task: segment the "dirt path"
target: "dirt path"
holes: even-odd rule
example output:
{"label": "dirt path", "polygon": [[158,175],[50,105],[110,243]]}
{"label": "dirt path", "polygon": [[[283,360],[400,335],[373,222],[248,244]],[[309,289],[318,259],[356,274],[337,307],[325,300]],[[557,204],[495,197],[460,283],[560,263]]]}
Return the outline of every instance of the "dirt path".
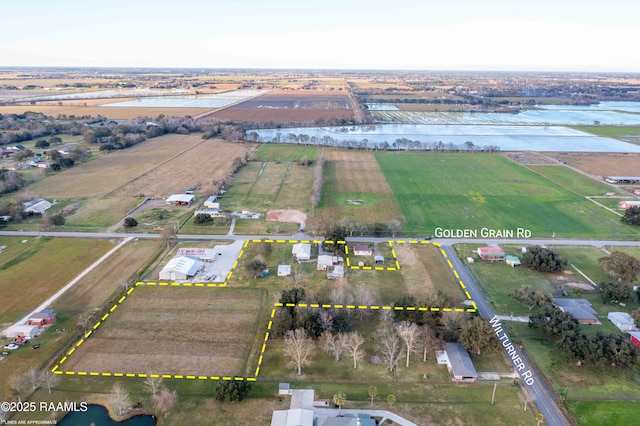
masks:
{"label": "dirt path", "polygon": [[25,324],[28,320],[30,316],[45,309],[52,304],[69,289],[71,288],[84,277],[114,253],[127,243],[133,239],[133,237],[127,237],[116,246],[109,251],[77,276],[71,281],[52,296],[24,317],[0,333],[6,335],[9,329],[14,326]]}

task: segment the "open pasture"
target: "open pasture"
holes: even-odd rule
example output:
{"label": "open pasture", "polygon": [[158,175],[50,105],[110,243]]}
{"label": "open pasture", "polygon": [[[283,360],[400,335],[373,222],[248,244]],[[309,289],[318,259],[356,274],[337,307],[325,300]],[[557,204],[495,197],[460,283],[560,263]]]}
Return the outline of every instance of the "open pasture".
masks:
{"label": "open pasture", "polygon": [[277,122],[300,123],[313,123],[324,120],[349,120],[353,119],[353,114],[352,110],[344,109],[296,109],[274,108],[226,108],[210,115],[223,120],[258,122]]}
{"label": "open pasture", "polygon": [[[603,178],[606,176],[638,176],[640,168],[640,155],[636,154],[624,153],[598,154],[575,153],[569,154],[556,154],[555,157],[573,167],[586,172]],[[632,188],[632,186],[627,187]]]}
{"label": "open pasture", "polygon": [[281,145],[271,144],[267,144],[265,145],[261,145],[253,154],[253,159],[257,161],[298,161],[305,157],[310,160],[315,161],[320,153],[320,149],[316,147],[304,146]]}
{"label": "open pasture", "polygon": [[6,251],[0,255],[0,292],[2,299],[0,306],[0,324],[5,327],[28,313],[66,284],[110,249],[112,245],[109,241],[97,240],[34,238],[0,237],[0,244],[8,247]]}
{"label": "open pasture", "polygon": [[374,155],[370,153],[347,151],[325,151],[325,182],[320,206],[326,211],[330,211],[338,217],[343,218],[350,218],[360,223],[385,223],[392,219],[404,220],[403,215],[399,208],[391,187],[387,181]]}
{"label": "open pasture", "polygon": [[590,178],[567,167],[556,165],[547,165],[543,166],[528,166],[528,168],[561,186],[580,195],[589,196],[601,196],[609,193],[613,193],[617,195],[626,195],[623,191],[615,188],[601,180],[600,181]]}
{"label": "open pasture", "polygon": [[618,216],[563,188],[543,177],[498,155],[456,154],[430,154],[378,153],[376,157],[407,221],[404,228],[404,234],[433,233],[436,228],[480,230],[484,228],[498,230],[513,230],[520,228],[531,230],[533,237],[555,236],[560,237],[617,238],[637,238],[638,232],[630,226],[621,223]]}
{"label": "open pasture", "polygon": [[278,90],[243,102],[232,107],[233,109],[254,108],[279,109],[351,109],[350,100],[346,93],[338,91],[312,91],[304,90],[300,91],[282,90]]}
{"label": "open pasture", "polygon": [[139,286],[79,348],[60,368],[62,371],[115,372],[143,374],[152,372],[159,374],[241,376],[253,375],[255,365],[249,365],[249,358],[253,359],[252,352],[260,348],[254,346],[254,337],[260,327],[266,327],[267,315],[265,292],[247,289],[178,287],[155,287]]}

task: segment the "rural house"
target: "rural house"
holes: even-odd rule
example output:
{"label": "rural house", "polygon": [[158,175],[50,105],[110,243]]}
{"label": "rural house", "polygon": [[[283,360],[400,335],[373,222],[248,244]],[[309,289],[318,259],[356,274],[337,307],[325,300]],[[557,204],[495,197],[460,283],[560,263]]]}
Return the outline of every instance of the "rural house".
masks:
{"label": "rural house", "polygon": [[195,195],[191,194],[174,194],[172,195],[166,199],[166,204],[173,204],[177,206],[190,206],[194,199],[195,199]]}
{"label": "rural house", "polygon": [[206,208],[208,209],[194,211],[194,217],[200,214],[208,215],[212,218],[219,217],[225,217],[225,214],[218,209],[216,208]]}
{"label": "rural house", "polygon": [[48,209],[52,207],[52,203],[46,200],[39,198],[41,199],[36,199],[25,202],[23,204],[25,208],[24,211],[25,213],[36,214],[44,214]]}
{"label": "rural house", "polygon": [[218,196],[212,195],[208,197],[204,203],[204,207],[208,209],[218,209],[220,208],[220,204],[216,201],[217,197]]}
{"label": "rural house", "polygon": [[607,317],[617,328],[624,332],[635,331],[639,330],[636,327],[634,319],[628,313],[624,312],[610,312]]}
{"label": "rural house", "polygon": [[311,254],[311,244],[305,243],[300,243],[292,245],[292,255],[300,262],[306,262],[310,260]]}
{"label": "rural house", "polygon": [[317,261],[317,266],[316,270],[327,270],[336,265],[343,263],[343,258],[341,257],[329,255],[319,255]]}
{"label": "rural house", "polygon": [[640,201],[636,201],[626,200],[627,201],[623,201],[619,202],[618,206],[619,208],[628,209],[631,207],[639,207],[640,205]]}
{"label": "rural house", "polygon": [[354,255],[359,256],[370,256],[373,254],[372,250],[368,245],[364,244],[355,244],[354,247]]}
{"label": "rural house", "polygon": [[488,246],[484,247],[481,247],[476,250],[478,254],[482,260],[487,260],[492,262],[495,261],[501,261],[505,260],[506,255],[504,251],[501,247],[497,246]]}
{"label": "rural house", "polygon": [[159,277],[160,280],[171,280],[169,281],[187,280],[192,278],[203,268],[203,263],[195,257],[187,256],[177,256],[172,258],[160,272]]}
{"label": "rural house", "polygon": [[446,364],[453,382],[462,383],[467,383],[476,382],[478,375],[466,349],[459,343],[446,343],[445,350],[437,352],[437,360],[438,364]]}
{"label": "rural house", "polygon": [[585,299],[572,299],[554,298],[554,305],[563,311],[572,315],[582,324],[598,324],[597,313],[591,306],[591,303]]}

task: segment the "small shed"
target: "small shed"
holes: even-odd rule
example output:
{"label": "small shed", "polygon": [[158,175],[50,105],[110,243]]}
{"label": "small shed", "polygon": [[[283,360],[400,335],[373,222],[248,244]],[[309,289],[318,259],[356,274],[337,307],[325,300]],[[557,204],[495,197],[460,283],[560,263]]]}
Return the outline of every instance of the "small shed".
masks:
{"label": "small shed", "polygon": [[291,265],[278,265],[277,274],[277,276],[283,276],[281,277],[290,276],[291,274]]}
{"label": "small shed", "polygon": [[19,337],[23,337],[28,339],[33,338],[39,335],[40,331],[39,327],[32,325],[16,325],[9,328],[6,333],[8,337],[15,338]]}
{"label": "small shed", "polygon": [[511,266],[514,267],[522,265],[520,259],[516,256],[507,255],[505,259],[506,263]]}
{"label": "small shed", "polygon": [[217,196],[216,195],[212,195],[208,197],[204,203],[204,207],[210,209],[218,209],[221,207],[220,206],[219,202],[216,202],[217,198]]}
{"label": "small shed", "polygon": [[609,312],[607,317],[617,328],[624,332],[635,331],[637,330],[634,319],[628,313],[624,312]]}
{"label": "small shed", "polygon": [[380,255],[376,255],[374,258],[374,264],[377,265],[383,265],[384,263],[384,257]]}
{"label": "small shed", "polygon": [[290,385],[289,383],[279,383],[279,395],[289,395],[291,394],[291,390]]}

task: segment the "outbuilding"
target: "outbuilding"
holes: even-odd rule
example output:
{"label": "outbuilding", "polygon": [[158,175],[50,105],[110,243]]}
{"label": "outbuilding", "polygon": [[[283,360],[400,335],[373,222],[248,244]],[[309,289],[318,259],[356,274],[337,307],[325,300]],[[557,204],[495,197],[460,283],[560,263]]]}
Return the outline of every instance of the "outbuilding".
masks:
{"label": "outbuilding", "polygon": [[27,324],[29,325],[42,326],[51,324],[55,323],[56,319],[55,311],[47,309],[33,314],[29,317]]}
{"label": "outbuilding", "polygon": [[634,319],[628,313],[624,312],[609,312],[607,317],[617,328],[624,332],[635,331],[637,330]]}
{"label": "outbuilding", "polygon": [[42,215],[50,208],[52,207],[52,203],[48,201],[43,199],[39,199],[34,202],[24,202],[25,209],[24,210],[25,213],[38,214]]}
{"label": "outbuilding", "polygon": [[640,348],[640,332],[630,332],[630,339],[631,343],[632,343],[639,348]]}
{"label": "outbuilding", "polygon": [[291,274],[291,265],[278,265],[277,274],[277,276],[281,276],[283,277],[290,276]]}
{"label": "outbuilding", "polygon": [[628,200],[623,201],[619,202],[618,206],[619,208],[628,209],[632,207],[640,207],[640,201]]}
{"label": "outbuilding", "polygon": [[19,337],[23,337],[29,339],[33,338],[39,335],[40,331],[39,327],[32,325],[28,325],[16,325],[9,328],[6,333],[8,337],[15,338]]}
{"label": "outbuilding", "polygon": [[160,280],[171,280],[169,281],[187,280],[192,278],[203,268],[203,263],[195,257],[187,256],[177,256],[172,258],[160,272],[159,276]]}
{"label": "outbuilding", "polygon": [[300,243],[292,245],[292,255],[300,262],[305,261],[309,261],[311,256],[311,244],[305,243]]}
{"label": "outbuilding", "polygon": [[190,206],[194,199],[195,199],[195,195],[191,194],[174,194],[172,195],[166,199],[166,203],[169,204],[173,204],[179,206]]}

